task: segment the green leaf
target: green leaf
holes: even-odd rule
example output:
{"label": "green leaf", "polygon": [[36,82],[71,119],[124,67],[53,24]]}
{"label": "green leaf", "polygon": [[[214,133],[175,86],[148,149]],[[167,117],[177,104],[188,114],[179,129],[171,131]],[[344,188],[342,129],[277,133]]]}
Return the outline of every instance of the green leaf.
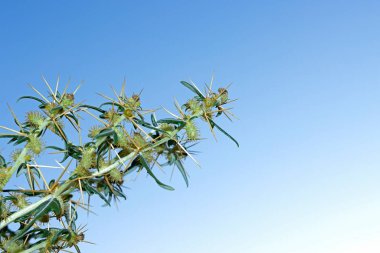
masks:
{"label": "green leaf", "polygon": [[167,123],[171,124],[184,125],[185,123],[184,121],[170,118],[164,118],[166,119],[161,119],[156,122],[159,123]]}
{"label": "green leaf", "polygon": [[188,178],[184,167],[181,161],[177,159],[176,161],[175,159],[175,163],[177,167],[182,175],[185,181],[187,188],[189,185]]}
{"label": "green leaf", "polygon": [[79,108],[83,108],[81,107],[86,108],[87,108],[95,110],[101,113],[105,113],[106,111],[102,109],[101,109],[98,107],[93,106],[89,105],[85,105],[87,104],[79,106]]}
{"label": "green leaf", "polygon": [[72,224],[76,224],[74,222],[77,220],[78,216],[76,209],[72,204],[71,207],[68,208],[72,209],[68,212],[65,212],[65,218],[67,222],[72,222]]}
{"label": "green leaf", "polygon": [[0,138],[15,138],[22,137],[20,135],[10,134],[0,134]]}
{"label": "green leaf", "polygon": [[[74,113],[70,112],[69,114],[66,114],[66,117],[70,118],[74,120],[76,124],[79,124],[79,121],[77,117],[76,117]],[[71,121],[69,121],[74,127],[75,129],[75,127]]]}
{"label": "green leaf", "polygon": [[165,184],[164,184],[160,181],[158,179],[153,173],[145,159],[141,153],[139,157],[142,165],[147,171],[147,172],[156,182],[159,186],[167,190],[174,190],[174,188]]}
{"label": "green leaf", "polygon": [[159,132],[166,133],[164,130],[158,128],[153,126],[149,123],[139,119],[135,118],[133,120],[138,124],[150,129],[155,130]]}
{"label": "green leaf", "polygon": [[17,145],[22,143],[28,140],[28,137],[23,136],[19,136],[15,142],[14,145]]}
{"label": "green leaf", "polygon": [[111,107],[117,106],[118,108],[122,108],[124,107],[120,104],[116,102],[107,102],[100,105],[100,107],[102,107],[108,105],[113,106]]}
{"label": "green leaf", "polygon": [[32,190],[26,191],[28,190],[12,189],[4,189],[3,192],[11,192],[20,193],[24,194],[28,196],[37,196],[45,194],[44,192],[36,192]]}
{"label": "green leaf", "polygon": [[101,130],[99,134],[95,136],[96,139],[107,136],[110,136],[114,134],[115,133],[113,129],[111,128],[107,128],[109,129],[105,129]]}
{"label": "green leaf", "polygon": [[200,98],[205,99],[205,97],[204,96],[196,86],[185,81],[181,81],[180,83],[189,89],[200,97]]}
{"label": "green leaf", "polygon": [[228,137],[239,147],[239,143],[229,134],[214,122],[213,120],[209,119],[210,123],[212,128],[216,127],[216,128]]}
{"label": "green leaf", "polygon": [[106,136],[104,137],[98,138],[95,143],[95,146],[98,147],[98,151],[96,151],[100,154],[105,149],[109,147],[109,145],[106,141],[108,137]]}
{"label": "green leaf", "polygon": [[55,146],[46,146],[45,149],[52,149],[60,151],[65,151],[65,149]]}
{"label": "green leaf", "polygon": [[74,245],[75,250],[76,248],[77,253],[81,253],[80,248],[79,249],[78,245]]}
{"label": "green leaf", "polygon": [[16,172],[16,177],[19,177],[22,173],[26,173],[27,172],[26,170],[27,168],[26,163],[21,163]]}
{"label": "green leaf", "polygon": [[153,126],[157,127],[158,126],[157,121],[157,120],[154,113],[152,113],[151,116],[151,121],[153,125]]}
{"label": "green leaf", "polygon": [[23,99],[30,99],[35,100],[39,102],[43,105],[47,104],[46,103],[46,102],[39,98],[32,96],[24,96],[20,97],[17,101],[19,101]]}
{"label": "green leaf", "polygon": [[3,156],[0,155],[0,168],[5,168],[7,164]]}
{"label": "green leaf", "polygon": [[111,204],[105,196],[101,193],[94,187],[89,183],[85,181],[82,181],[83,187],[84,190],[90,195],[95,194],[99,196],[108,206],[111,206]]}

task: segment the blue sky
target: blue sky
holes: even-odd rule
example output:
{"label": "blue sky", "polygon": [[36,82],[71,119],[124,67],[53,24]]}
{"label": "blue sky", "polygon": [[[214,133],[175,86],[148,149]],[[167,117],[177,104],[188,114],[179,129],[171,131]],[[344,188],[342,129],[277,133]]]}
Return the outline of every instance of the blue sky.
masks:
{"label": "blue sky", "polygon": [[[223,122],[226,129],[240,141],[241,147],[237,148],[220,134],[216,143],[206,132],[207,140],[199,146],[201,170],[189,161],[186,166],[191,176],[190,187],[186,188],[177,172],[170,183],[177,189],[172,193],[157,187],[151,179],[141,176],[135,181],[128,181],[128,200],[119,204],[118,209],[95,207],[96,215],[82,218],[89,230],[85,238],[98,246],[83,245],[83,252],[186,252],[330,253],[380,252],[380,141],[380,97],[380,1],[139,1],[1,1],[0,6],[1,37],[0,44],[0,108],[2,125],[12,126],[6,103],[10,104],[19,115],[30,108],[15,101],[18,96],[32,93],[27,84],[43,89],[41,74],[53,83],[59,74],[63,83],[70,79],[73,86],[84,80],[78,97],[96,103],[102,102],[96,91],[111,94],[110,84],[119,88],[125,76],[130,92],[143,90],[143,101],[149,107],[164,105],[171,108],[173,97],[183,101],[190,93],[178,84],[180,80],[191,80],[200,85],[209,81],[214,73],[216,87],[232,83],[230,95],[239,99],[234,106],[235,113],[240,119],[232,123]],[[159,177],[169,182],[169,170]]]}

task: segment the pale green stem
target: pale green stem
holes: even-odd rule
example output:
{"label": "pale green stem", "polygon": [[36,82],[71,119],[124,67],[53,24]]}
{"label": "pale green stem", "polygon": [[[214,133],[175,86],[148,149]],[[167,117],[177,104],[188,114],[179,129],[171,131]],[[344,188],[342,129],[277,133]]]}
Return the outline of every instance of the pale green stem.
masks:
{"label": "pale green stem", "polygon": [[0,229],[4,228],[6,226],[18,218],[23,216],[32,211],[44,202],[48,200],[53,197],[55,197],[52,195],[47,195],[36,202],[27,206],[24,208],[14,213],[0,222]]}
{"label": "pale green stem", "polygon": [[114,163],[111,165],[96,172],[92,173],[91,177],[96,177],[101,176],[109,172],[113,169],[117,167],[135,156],[136,154],[136,152],[133,152],[128,155],[118,160]]}
{"label": "pale green stem", "polygon": [[36,245],[35,245],[32,247],[23,251],[20,252],[22,253],[31,253],[35,252],[39,249],[44,248],[46,245],[46,241],[40,243]]}

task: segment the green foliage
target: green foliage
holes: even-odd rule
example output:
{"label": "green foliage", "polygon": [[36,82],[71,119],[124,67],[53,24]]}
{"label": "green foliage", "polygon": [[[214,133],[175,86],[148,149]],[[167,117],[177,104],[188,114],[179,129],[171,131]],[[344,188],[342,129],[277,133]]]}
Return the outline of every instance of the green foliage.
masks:
{"label": "green foliage", "polygon": [[[73,93],[59,92],[58,81],[55,90],[44,80],[50,92],[46,97],[32,87],[38,96],[22,96],[19,100],[29,100],[38,106],[37,110],[27,112],[22,123],[12,112],[17,128],[0,127],[9,132],[0,134],[0,138],[7,139],[9,144],[17,146],[11,156],[10,162],[0,154],[0,249],[5,252],[59,252],[72,247],[80,253],[78,244],[84,241],[84,228],[77,225],[79,208],[90,212],[89,199],[98,196],[106,205],[111,206],[113,202],[127,198],[124,191],[127,174],[145,172],[154,180],[157,185],[167,190],[174,190],[174,188],[162,182],[156,175],[156,169],[168,166],[178,169],[187,186],[189,185],[188,174],[184,166],[184,159],[189,158],[195,161],[192,146],[201,140],[199,122],[206,123],[211,131],[217,129],[239,145],[235,139],[215,123],[217,117],[224,115],[229,119],[232,113],[222,106],[232,102],[228,96],[227,88],[219,88],[217,92],[213,92],[210,85],[203,94],[193,83],[180,82],[193,93],[192,97],[182,105],[175,103],[178,115],[169,112],[170,118],[157,119],[154,111],[143,109],[140,95],[133,94],[128,98],[124,84],[121,91],[114,99],[101,95],[108,100],[99,106],[78,103],[76,99],[77,88]],[[54,165],[42,165],[38,163],[41,156],[48,157],[52,152],[62,156],[62,160]],[[85,135],[80,121],[85,115],[97,120]],[[12,189],[7,189],[8,182],[13,177],[25,177],[17,181],[24,185]],[[45,145],[45,135],[50,132],[55,139],[53,145]],[[78,134],[79,143],[72,140],[73,132]],[[56,169],[56,173],[44,173],[44,169],[49,170]],[[64,125],[73,127],[67,129]]]}

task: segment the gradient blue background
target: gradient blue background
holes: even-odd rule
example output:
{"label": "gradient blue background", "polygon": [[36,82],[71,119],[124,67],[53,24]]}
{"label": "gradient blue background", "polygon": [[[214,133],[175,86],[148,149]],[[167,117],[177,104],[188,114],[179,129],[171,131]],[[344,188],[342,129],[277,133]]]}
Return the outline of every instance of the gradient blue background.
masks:
{"label": "gradient blue background", "polygon": [[118,209],[93,207],[97,215],[84,216],[82,221],[89,229],[86,239],[98,245],[83,245],[83,252],[127,252],[208,253],[241,252],[270,253],[380,253],[380,73],[380,1],[325,1],[0,1],[1,38],[0,43],[0,100],[1,124],[11,126],[11,119],[6,107],[6,101],[19,113],[30,109],[21,103],[15,103],[16,97],[32,93],[26,83],[45,89],[40,77],[44,75],[53,83],[59,74],[64,83],[70,78],[73,86],[85,80],[77,97],[90,101],[101,102],[95,91],[111,94],[110,84],[118,88],[126,76],[129,91],[139,91],[143,88],[143,101],[148,108],[163,105],[172,108],[173,96],[182,101],[191,93],[179,85],[180,80],[192,80],[201,86],[215,74],[216,86],[224,86],[232,82],[230,95],[239,99],[235,106],[235,113],[240,119],[233,123],[222,122],[226,129],[240,141],[241,149],[219,134],[217,144],[208,133],[208,140],[199,146],[201,170],[189,161],[186,166],[192,178],[188,189],[177,172],[170,183],[170,170],[159,176],[177,189],[173,192],[162,190],[149,178],[141,176],[135,181],[129,180],[128,200],[120,203]]}

